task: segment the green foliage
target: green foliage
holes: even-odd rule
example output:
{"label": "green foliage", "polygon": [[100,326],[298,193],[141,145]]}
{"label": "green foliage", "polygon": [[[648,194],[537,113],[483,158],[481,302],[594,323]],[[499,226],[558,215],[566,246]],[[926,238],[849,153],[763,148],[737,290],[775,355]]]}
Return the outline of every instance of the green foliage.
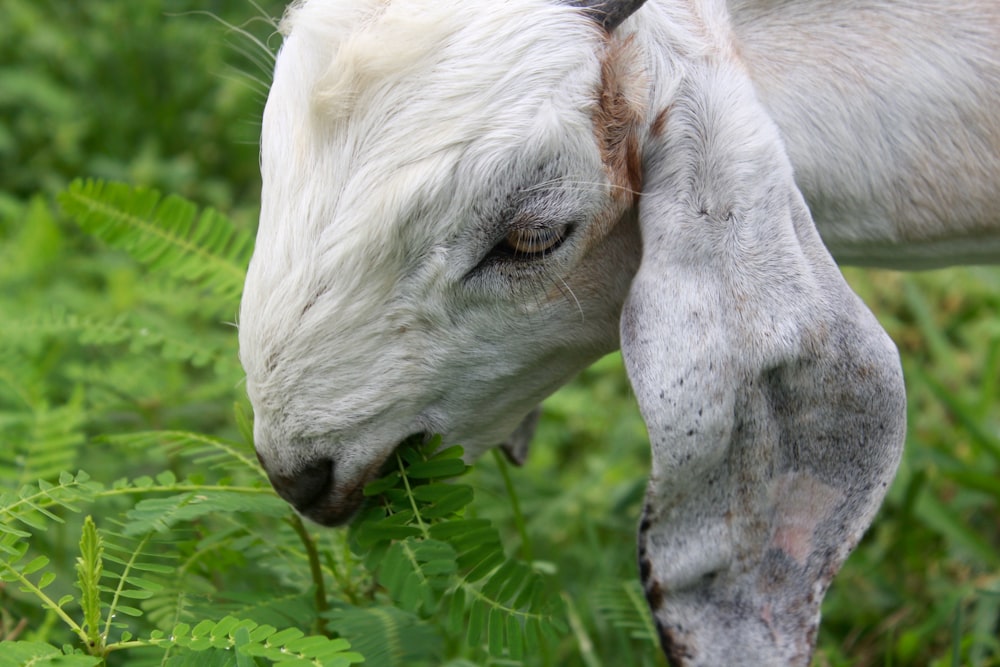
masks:
{"label": "green foliage", "polygon": [[[258,122],[269,61],[273,25],[243,0],[66,3],[53,0],[4,0],[0,17],[0,382],[0,665],[259,666],[274,664],[356,664],[375,666],[664,666],[638,582],[632,545],[649,464],[647,439],[617,354],[604,359],[547,402],[528,464],[515,472],[489,456],[467,473],[456,449],[407,448],[387,476],[369,489],[369,504],[350,531],[309,527],[273,494],[255,459],[232,325],[256,211]],[[851,270],[847,275],[901,347],[909,390],[910,426],[903,464],[882,513],[827,595],[816,665],[999,665],[1000,600],[1000,272],[979,268],[913,275]],[[205,9],[248,32],[251,40],[203,15],[184,12]],[[284,2],[272,2],[260,13],[276,17]]]}
{"label": "green foliage", "polygon": [[182,623],[174,627],[169,638],[158,632],[154,632],[148,643],[158,647],[180,647],[196,653],[210,649],[235,649],[237,666],[241,661],[247,665],[259,664],[253,658],[259,657],[268,660],[277,667],[347,667],[362,661],[362,655],[348,651],[349,644],[346,640],[307,635],[295,628],[280,630],[268,625],[260,625],[250,620],[241,620],[228,616],[217,622],[203,621],[194,626]]}
{"label": "green foliage", "polygon": [[876,523],[847,564],[824,607],[825,658],[833,665],[873,664],[988,665],[1000,665],[1000,607],[996,595],[1000,582],[1000,489],[994,481],[1000,478],[1000,394],[997,382],[1000,372],[1000,271],[979,267],[915,275],[853,270],[846,272],[853,286],[872,307],[901,350],[908,391],[908,434],[902,464]]}
{"label": "green foliage", "polygon": [[85,644],[89,647],[98,647],[103,650],[100,629],[101,614],[100,593],[100,582],[103,569],[103,541],[92,518],[88,516],[84,523],[80,543],[80,555],[77,559],[78,586],[81,592],[79,600],[83,615],[82,631],[85,635]]}
{"label": "green foliage", "polygon": [[195,284],[225,300],[233,301],[240,295],[245,277],[244,267],[252,246],[252,237],[246,232],[237,228],[212,209],[207,209],[198,217],[196,206],[177,195],[162,198],[156,191],[132,188],[122,184],[89,180],[73,182],[59,198],[64,210],[75,218],[84,229],[112,246],[122,249],[153,270]]}
{"label": "green foliage", "polygon": [[380,502],[362,514],[352,527],[352,536],[358,547],[365,552],[365,563],[399,609],[426,618],[439,614],[449,635],[465,638],[471,648],[485,642],[489,656],[523,660],[526,646],[534,647],[561,631],[563,611],[547,579],[528,564],[506,556],[499,533],[489,520],[465,518],[464,509],[474,500],[472,486],[440,483],[467,471],[458,446],[437,451],[441,440],[433,439],[424,446],[404,446],[396,455],[398,469],[365,488],[366,495],[379,496]]}
{"label": "green foliage", "polygon": [[606,582],[595,594],[595,604],[601,615],[615,627],[628,633],[631,637],[649,642],[653,646],[658,646],[659,638],[640,583],[634,580],[621,582]]}
{"label": "green foliage", "polygon": [[[453,479],[468,472],[460,447],[439,448],[439,440],[400,448],[395,469],[366,489],[370,504],[347,534],[339,533],[323,545],[271,490],[252,453],[252,428],[245,409],[237,402],[238,439],[183,430],[131,429],[96,437],[92,432],[111,423],[99,404],[89,404],[87,386],[81,382],[64,405],[75,410],[56,433],[71,432],[72,437],[42,438],[39,428],[10,429],[22,469],[13,479],[49,470],[35,458],[63,464],[76,460],[84,447],[111,455],[134,454],[154,464],[150,475],[126,469],[126,477],[98,482],[83,473],[54,472],[57,483],[41,479],[3,496],[0,575],[19,589],[13,601],[22,614],[48,609],[60,623],[42,624],[33,636],[15,644],[18,656],[31,647],[31,660],[84,660],[91,664],[135,664],[133,654],[159,656],[160,664],[185,664],[193,651],[204,664],[350,664],[363,658],[351,646],[348,636],[367,648],[366,665],[431,664],[443,659],[499,659],[518,662],[561,640],[564,611],[550,572],[506,555],[501,535],[491,520],[469,516],[475,490]],[[59,199],[80,225],[109,244],[128,251],[154,275],[171,281],[178,293],[233,300],[232,288],[219,288],[241,273],[250,249],[220,214],[196,216],[188,202],[120,184],[74,182]],[[144,344],[145,335],[122,325],[119,320],[57,314],[5,332],[4,344],[29,356],[48,354],[39,337],[61,340],[66,347],[117,351],[138,358],[158,350],[160,363],[198,373],[199,356],[169,353],[164,346]],[[71,526],[65,513],[91,511],[78,527],[75,592],[62,583],[62,567],[48,555],[62,539],[48,540],[49,525]],[[38,424],[47,407],[22,391],[24,406],[12,406],[11,424]],[[193,315],[182,326],[200,326]],[[328,592],[328,578],[342,589]],[[150,421],[139,411],[131,421]]]}
{"label": "green foliage", "polygon": [[53,195],[79,174],[142,183],[229,208],[257,190],[257,136],[271,53],[196,11],[209,11],[222,20],[242,26],[259,40],[267,40],[274,30],[272,17],[279,16],[284,3],[277,0],[261,0],[259,14],[247,0],[165,0],[157,4],[104,2],[67,3],[60,0],[5,0],[0,11],[0,164],[0,210],[40,190]]}

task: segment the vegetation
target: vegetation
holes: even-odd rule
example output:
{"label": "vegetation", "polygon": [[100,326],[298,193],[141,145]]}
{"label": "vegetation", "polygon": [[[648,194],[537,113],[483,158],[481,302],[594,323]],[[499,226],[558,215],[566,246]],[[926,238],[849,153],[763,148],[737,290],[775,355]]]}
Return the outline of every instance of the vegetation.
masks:
{"label": "vegetation", "polygon": [[[304,523],[271,491],[254,457],[232,325],[252,240],[258,189],[256,136],[268,66],[266,52],[198,10],[206,9],[274,48],[273,25],[251,17],[279,15],[278,2],[256,9],[244,0],[166,0],[166,10],[149,3],[4,0],[0,16],[0,634],[0,665],[352,665],[552,665],[663,665],[637,581],[632,545],[649,463],[645,433],[616,354],[604,359],[549,401],[526,467],[514,470],[492,455],[467,472],[456,449],[412,446],[401,451],[395,469],[371,489],[370,505],[350,530],[325,530]],[[909,437],[902,467],[879,518],[828,594],[816,665],[1000,665],[1000,270],[965,268],[924,274],[845,271],[902,349],[910,397]]]}

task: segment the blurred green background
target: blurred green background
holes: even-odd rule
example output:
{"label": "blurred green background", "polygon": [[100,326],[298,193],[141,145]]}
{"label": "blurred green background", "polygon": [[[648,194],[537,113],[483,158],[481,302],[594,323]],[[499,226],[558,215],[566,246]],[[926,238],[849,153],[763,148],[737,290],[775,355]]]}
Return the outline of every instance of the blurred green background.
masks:
{"label": "blurred green background", "polygon": [[[82,468],[107,481],[163,465],[163,461],[129,460],[88,443],[91,434],[170,427],[231,436],[231,405],[242,396],[231,311],[220,311],[212,300],[177,302],[167,284],[152,279],[129,259],[98,244],[62,215],[53,198],[73,177],[97,177],[147,185],[216,207],[248,231],[255,226],[259,193],[257,136],[270,68],[266,55],[250,37],[275,50],[280,42],[267,18],[281,15],[282,3],[241,0],[143,2],[39,0],[4,0],[0,6],[0,327],[0,482],[11,488],[62,469]],[[848,269],[844,272],[901,348],[910,396],[908,442],[901,471],[875,524],[830,591],[825,607],[817,665],[1000,665],[1000,269],[974,267],[913,274]],[[513,475],[536,559],[552,562],[574,617],[562,662],[574,665],[663,665],[661,657],[628,639],[594,610],[601,587],[635,579],[634,536],[648,463],[646,436],[617,355],[612,354],[550,400],[527,466]],[[183,343],[115,347],[113,330],[93,346],[94,328],[80,321],[147,327],[169,340],[171,330],[200,332],[198,344],[228,352],[207,366],[181,349]],[[506,527],[512,550],[521,545],[496,463],[487,456],[473,473],[478,512]],[[47,438],[73,438],[76,453],[28,470],[18,466],[20,453],[9,442],[45,442]],[[0,636],[17,622],[8,597],[0,590]]]}

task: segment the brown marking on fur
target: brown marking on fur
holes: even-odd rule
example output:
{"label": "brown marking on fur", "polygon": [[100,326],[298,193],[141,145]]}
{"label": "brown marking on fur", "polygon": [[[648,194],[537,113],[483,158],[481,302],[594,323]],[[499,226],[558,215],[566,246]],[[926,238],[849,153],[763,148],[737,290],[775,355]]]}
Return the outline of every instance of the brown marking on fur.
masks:
{"label": "brown marking on fur", "polygon": [[[605,207],[586,225],[582,240],[584,261],[592,263],[598,254],[607,252],[609,239],[619,238],[611,243],[621,260],[619,266],[634,272],[641,252],[635,208],[642,186],[641,134],[644,128],[645,110],[643,102],[648,90],[648,83],[637,52],[633,47],[631,37],[622,39],[610,34],[606,39],[601,66],[601,82],[596,94],[592,118],[595,137],[605,169],[611,184],[611,192]],[[593,294],[607,292],[607,275],[601,271],[587,271],[584,265],[584,270],[576,272],[569,284],[554,285],[547,293],[547,300],[566,299],[566,290]]]}
{"label": "brown marking on fur", "polygon": [[648,604],[652,611],[657,611],[663,606],[664,593],[660,583],[654,579],[649,579],[646,583],[644,592]]}
{"label": "brown marking on fur", "polygon": [[657,619],[656,624],[660,637],[661,645],[671,666],[682,667],[690,664],[689,660],[693,660],[697,657],[689,643],[689,634],[680,626],[665,626]]}
{"label": "brown marking on fur", "polygon": [[642,170],[639,132],[644,116],[644,110],[636,97],[637,89],[646,90],[636,55],[632,47],[632,41],[631,37],[622,40],[609,39],[601,65],[601,84],[597,96],[597,104],[594,114],[594,127],[603,162],[615,187],[613,194],[615,198],[633,202],[642,188]]}
{"label": "brown marking on fur", "polygon": [[658,138],[661,137],[666,127],[667,120],[673,106],[667,106],[658,113],[651,126],[651,135]]}

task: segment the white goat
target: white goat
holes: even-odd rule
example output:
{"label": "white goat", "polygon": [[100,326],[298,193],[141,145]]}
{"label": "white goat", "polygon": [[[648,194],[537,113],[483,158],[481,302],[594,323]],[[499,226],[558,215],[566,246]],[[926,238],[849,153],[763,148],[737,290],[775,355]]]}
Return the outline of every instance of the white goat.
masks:
{"label": "white goat", "polygon": [[832,577],[869,524],[895,471],[904,437],[904,389],[895,347],[842,279],[827,249],[841,261],[911,267],[998,260],[1000,247],[1000,4],[989,0],[651,0],[638,12],[643,0],[309,0],[290,9],[262,131],[262,219],[241,309],[240,341],[259,455],[278,492],[305,515],[323,524],[343,523],[358,508],[362,489],[404,437],[437,432],[475,455],[515,433],[540,401],[595,358],[621,345],[653,447],[653,467],[639,534],[640,569],[666,652],[675,665],[808,665],[823,596]]}

